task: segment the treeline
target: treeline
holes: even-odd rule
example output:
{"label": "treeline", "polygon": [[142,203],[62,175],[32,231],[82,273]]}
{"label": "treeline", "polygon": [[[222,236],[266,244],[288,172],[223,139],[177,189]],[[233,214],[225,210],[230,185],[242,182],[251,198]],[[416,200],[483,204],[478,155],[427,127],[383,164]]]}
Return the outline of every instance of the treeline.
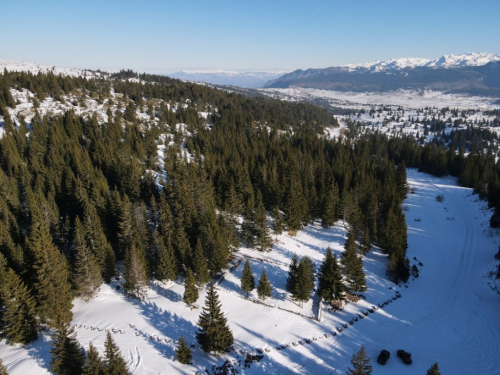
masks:
{"label": "treeline", "polygon": [[[406,176],[403,162],[396,168],[387,151],[387,144],[376,136],[355,143],[332,142],[318,137],[318,130],[335,124],[335,119],[324,110],[315,107],[259,98],[250,99],[201,86],[170,80],[147,83],[97,80],[25,73],[3,73],[1,87],[41,89],[41,95],[56,95],[57,88],[41,85],[42,80],[56,83],[66,94],[70,88],[92,97],[92,89],[100,90],[98,100],[108,101],[107,121],[98,121],[97,116],[81,117],[71,111],[55,116],[35,115],[28,126],[22,119],[15,127],[6,108],[16,103],[1,102],[5,132],[0,142],[0,280],[3,287],[0,296],[3,333],[10,342],[28,342],[35,337],[29,328],[23,338],[9,333],[16,324],[62,326],[71,320],[71,302],[74,295],[90,299],[101,284],[121,275],[125,292],[136,298],[143,298],[150,279],[169,280],[192,272],[199,284],[219,274],[227,265],[229,255],[242,240],[263,250],[269,248],[269,230],[265,216],[271,211],[275,226],[294,231],[318,218],[327,227],[340,218],[348,222],[357,239],[380,244],[389,254],[388,274],[396,281],[407,279],[409,272],[406,254],[406,227],[401,205],[406,193]],[[193,157],[190,163],[179,154],[184,134],[173,127],[181,116],[186,116],[191,135],[184,143]],[[164,170],[167,181],[155,181],[150,170],[159,170],[157,147],[160,142],[168,143],[174,141],[166,150]],[[115,107],[107,90],[112,88],[126,96]],[[195,114],[208,108],[211,115],[207,123]],[[141,104],[149,115],[149,120],[138,120]],[[244,215],[243,226],[237,225],[238,215]],[[18,310],[21,299],[27,308]],[[183,99],[184,108],[173,101]]]}
{"label": "treeline", "polygon": [[447,174],[458,177],[458,181],[461,186],[473,188],[482,198],[487,200],[490,206],[494,208],[494,212],[490,221],[491,227],[500,227],[500,164],[490,150],[486,151],[472,147],[469,154],[465,154],[464,142],[460,132],[452,132],[451,140],[446,144],[442,142],[434,142],[423,146],[416,145],[412,137],[400,137],[388,139],[380,136],[380,142],[385,142],[391,158],[397,163],[405,162],[408,167],[417,168],[424,172],[439,176],[443,176]]}

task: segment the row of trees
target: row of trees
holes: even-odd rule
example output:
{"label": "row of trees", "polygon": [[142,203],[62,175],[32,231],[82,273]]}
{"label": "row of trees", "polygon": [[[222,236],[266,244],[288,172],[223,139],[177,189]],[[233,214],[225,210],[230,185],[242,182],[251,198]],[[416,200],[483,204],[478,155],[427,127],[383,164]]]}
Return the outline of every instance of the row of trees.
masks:
{"label": "row of trees", "polygon": [[87,352],[81,347],[77,340],[73,329],[66,325],[58,328],[52,338],[50,370],[53,373],[63,375],[126,375],[130,374],[128,367],[120,351],[112,337],[108,331],[105,342],[104,357],[103,359],[94,345],[90,342]]}
{"label": "row of trees", "polygon": [[[245,263],[241,279],[241,289],[246,296],[248,298],[251,291],[255,289],[255,281],[251,267],[250,262],[247,260]],[[260,299],[264,300],[267,298],[271,297],[271,293],[272,291],[270,282],[267,276],[266,270],[264,269],[258,282],[257,288],[257,292]]]}
{"label": "row of trees", "polygon": [[[367,290],[365,275],[361,256],[358,252],[353,231],[350,231],[344,247],[345,250],[339,264],[336,254],[332,256],[332,250],[328,247],[326,250],[325,257],[319,269],[318,276],[318,295],[324,300],[329,302],[336,301],[340,301],[345,299],[345,292],[349,290],[357,295],[359,292]],[[302,257],[299,262],[297,255],[295,253],[290,264],[285,288],[291,294],[293,299],[299,301],[302,307],[304,302],[308,301],[315,286],[315,272],[314,265],[311,259],[307,256]]]}

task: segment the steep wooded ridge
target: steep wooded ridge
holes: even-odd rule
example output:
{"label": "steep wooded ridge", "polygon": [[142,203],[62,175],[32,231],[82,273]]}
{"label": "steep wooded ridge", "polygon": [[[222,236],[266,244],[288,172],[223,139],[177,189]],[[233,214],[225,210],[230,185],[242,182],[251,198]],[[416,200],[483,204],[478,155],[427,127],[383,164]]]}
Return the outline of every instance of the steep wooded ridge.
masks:
{"label": "steep wooded ridge", "polygon": [[418,59],[405,59],[374,63],[355,66],[343,66],[320,69],[296,70],[266,84],[265,88],[287,88],[293,86],[340,91],[367,92],[384,92],[402,89],[423,89],[477,95],[496,96],[500,95],[500,64],[498,60],[498,55],[490,55],[489,60],[471,61],[464,58],[460,63],[455,61],[448,64],[444,62],[440,63],[446,56],[434,62],[422,61]]}

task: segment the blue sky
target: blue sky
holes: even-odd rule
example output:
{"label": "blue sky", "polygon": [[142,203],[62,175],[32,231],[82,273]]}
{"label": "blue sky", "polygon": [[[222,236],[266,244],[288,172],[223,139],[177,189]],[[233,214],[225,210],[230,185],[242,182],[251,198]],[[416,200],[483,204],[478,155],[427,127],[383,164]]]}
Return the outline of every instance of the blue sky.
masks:
{"label": "blue sky", "polygon": [[500,1],[496,0],[397,0],[352,0],[348,1],[326,0],[297,1],[293,0],[213,0],[145,0],[139,1],[107,0],[0,0],[0,58],[33,62],[47,65],[112,70],[128,68],[141,72],[168,73],[189,69],[276,70],[292,70],[300,68],[318,68],[351,63],[359,63],[401,57],[437,58],[448,53],[483,52],[500,53]]}

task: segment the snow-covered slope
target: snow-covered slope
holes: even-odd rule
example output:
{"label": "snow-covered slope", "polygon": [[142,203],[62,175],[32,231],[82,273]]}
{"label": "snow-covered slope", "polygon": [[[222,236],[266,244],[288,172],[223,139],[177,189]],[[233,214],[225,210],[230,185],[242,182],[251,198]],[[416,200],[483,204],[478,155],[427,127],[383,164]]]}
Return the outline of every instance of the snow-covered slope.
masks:
{"label": "snow-covered slope", "polygon": [[459,55],[448,54],[434,60],[422,58],[398,58],[381,61],[380,60],[372,62],[359,64],[352,64],[341,66],[347,68],[351,71],[355,71],[361,69],[367,69],[373,72],[378,72],[420,67],[445,68],[453,68],[471,66],[481,66],[493,62],[500,61],[500,54],[482,53],[467,53]]}
{"label": "snow-covered slope", "polygon": [[107,75],[110,73],[104,72],[94,71],[88,70],[67,68],[63,68],[54,66],[47,66],[34,63],[16,61],[12,60],[0,59],[0,71],[4,72],[2,71],[5,69],[9,71],[21,71],[30,72],[34,74],[51,72],[57,75],[61,74],[63,75],[75,77],[81,76],[84,77],[102,77]]}
{"label": "snow-covered slope", "polygon": [[[181,280],[168,285],[155,284],[146,300],[141,302],[128,299],[112,285],[103,285],[97,297],[89,302],[76,299],[73,311],[78,339],[86,347],[91,340],[102,353],[106,328],[111,330],[133,374],[192,374],[221,365],[227,360],[246,375],[260,374],[345,374],[353,354],[364,344],[373,366],[373,374],[402,375],[424,374],[434,362],[438,362],[443,374],[496,374],[500,365],[500,321],[496,319],[500,296],[491,289],[495,284],[485,276],[495,264],[493,257],[500,243],[500,235],[488,228],[489,211],[486,204],[472,194],[472,190],[458,187],[454,178],[439,179],[409,169],[408,182],[413,189],[405,202],[408,231],[408,257],[420,269],[420,276],[405,286],[390,284],[385,275],[386,255],[374,248],[364,261],[369,289],[365,294],[366,299],[348,305],[340,312],[329,311],[324,304],[321,321],[308,318],[318,316],[317,306],[311,301],[300,309],[283,290],[289,261],[294,253],[310,256],[317,265],[321,261],[328,245],[337,253],[343,252],[346,231],[341,222],[326,230],[318,224],[310,225],[295,236],[281,235],[270,253],[241,248],[236,258],[249,258],[256,278],[266,269],[273,288],[272,298],[263,305],[244,298],[238,286],[243,264],[236,267],[217,287],[222,306],[235,337],[235,351],[220,357],[205,354],[195,345],[195,334],[200,308],[191,310],[182,301],[183,288]],[[0,341],[0,355],[11,375],[47,374],[50,360],[50,340],[47,332],[37,341],[22,348],[8,346]],[[182,333],[193,345],[194,365],[182,365],[174,360],[175,341]],[[258,352],[258,348],[263,348],[263,359],[244,369],[245,357],[240,350]],[[413,362],[411,366],[404,365],[396,355],[398,348],[412,353]],[[392,356],[384,367],[376,363],[376,358],[381,349],[388,349]],[[370,306],[393,299],[397,289],[402,295],[372,313],[367,313]],[[365,318],[349,323],[353,316],[367,311]],[[338,334],[337,328],[346,322],[349,327]],[[204,306],[205,291],[196,304]],[[438,194],[443,194],[444,202],[435,201]]]}

